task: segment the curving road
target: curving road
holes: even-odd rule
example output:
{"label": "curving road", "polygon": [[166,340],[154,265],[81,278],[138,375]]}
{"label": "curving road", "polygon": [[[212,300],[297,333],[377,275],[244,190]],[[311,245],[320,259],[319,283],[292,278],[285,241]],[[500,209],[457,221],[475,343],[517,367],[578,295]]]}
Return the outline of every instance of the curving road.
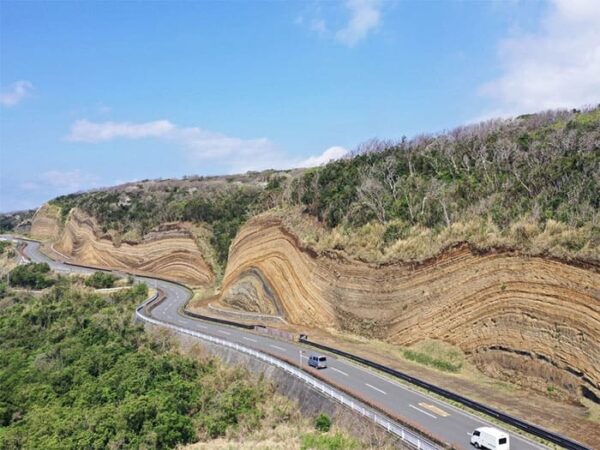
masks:
{"label": "curving road", "polygon": [[[415,391],[369,369],[333,356],[328,357],[329,368],[319,371],[324,380],[368,399],[382,409],[396,416],[402,417],[459,448],[470,449],[470,433],[477,427],[491,425],[487,421],[420,392]],[[146,277],[136,277],[137,280],[162,290],[166,296],[165,300],[156,306],[149,314],[155,319],[180,327],[210,335],[290,360],[306,360],[301,351],[307,354],[314,351],[300,344],[275,339],[237,328],[192,318],[183,314],[183,308],[189,298],[189,291],[178,284]],[[54,271],[88,273],[94,270],[59,262],[51,259],[40,251],[40,243],[31,241],[21,241],[26,243],[24,253],[27,258],[36,262],[47,262]],[[546,448],[511,432],[511,450],[528,450]]]}

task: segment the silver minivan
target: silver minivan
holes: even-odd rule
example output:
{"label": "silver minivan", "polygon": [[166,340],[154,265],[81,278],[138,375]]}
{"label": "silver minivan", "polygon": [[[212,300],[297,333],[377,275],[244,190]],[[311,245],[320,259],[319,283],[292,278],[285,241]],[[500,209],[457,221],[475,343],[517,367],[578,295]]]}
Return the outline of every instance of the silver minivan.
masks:
{"label": "silver minivan", "polygon": [[325,356],[321,355],[310,355],[308,359],[308,365],[315,368],[320,369],[326,368],[327,366],[327,359]]}

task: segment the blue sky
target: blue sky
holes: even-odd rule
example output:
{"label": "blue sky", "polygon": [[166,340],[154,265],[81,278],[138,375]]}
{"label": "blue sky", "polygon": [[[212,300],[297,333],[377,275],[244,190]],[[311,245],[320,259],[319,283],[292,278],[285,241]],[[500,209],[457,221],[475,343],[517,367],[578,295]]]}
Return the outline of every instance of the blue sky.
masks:
{"label": "blue sky", "polygon": [[177,177],[194,174],[222,174],[257,169],[315,165],[340,156],[369,138],[395,139],[424,132],[436,132],[475,120],[552,108],[596,104],[600,99],[600,5],[594,0],[514,1],[381,1],[371,0],[292,2],[261,1],[189,2],[12,2],[3,0],[0,5],[0,212],[35,207],[56,195],[138,179]]}

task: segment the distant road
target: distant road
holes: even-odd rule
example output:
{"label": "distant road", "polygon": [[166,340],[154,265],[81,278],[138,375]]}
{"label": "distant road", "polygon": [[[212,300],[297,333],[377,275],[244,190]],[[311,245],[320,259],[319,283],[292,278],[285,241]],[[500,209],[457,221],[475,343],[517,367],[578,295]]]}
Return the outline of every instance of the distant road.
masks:
{"label": "distant road", "polygon": [[[333,386],[341,386],[349,392],[354,392],[395,416],[404,418],[409,422],[417,425],[443,440],[464,449],[470,449],[470,435],[473,430],[481,426],[494,426],[487,421],[442,401],[411,389],[371,370],[334,356],[328,356],[328,368],[319,372],[325,381],[330,381]],[[154,319],[183,328],[207,334],[286,359],[296,361],[300,360],[302,351],[307,355],[315,351],[298,343],[278,340],[241,329],[189,317],[181,313],[189,297],[189,291],[177,284],[147,277],[134,277],[139,281],[163,291],[167,299],[158,305],[150,313]],[[40,251],[40,243],[31,241],[24,241],[26,245],[24,252],[26,257],[35,262],[47,262],[54,271],[63,272],[90,273],[94,270],[52,260]],[[545,447],[511,432],[511,450],[540,449]],[[302,362],[306,364],[306,355]]]}

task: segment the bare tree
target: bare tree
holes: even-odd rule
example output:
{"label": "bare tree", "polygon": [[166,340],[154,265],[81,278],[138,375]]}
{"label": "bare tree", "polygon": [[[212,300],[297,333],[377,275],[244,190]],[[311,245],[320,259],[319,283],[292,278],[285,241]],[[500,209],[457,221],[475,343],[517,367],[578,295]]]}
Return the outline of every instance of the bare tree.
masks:
{"label": "bare tree", "polygon": [[378,179],[375,167],[370,167],[361,171],[360,176],[360,183],[357,190],[359,201],[373,212],[381,223],[386,223],[386,218],[385,197],[387,193],[384,184]]}

